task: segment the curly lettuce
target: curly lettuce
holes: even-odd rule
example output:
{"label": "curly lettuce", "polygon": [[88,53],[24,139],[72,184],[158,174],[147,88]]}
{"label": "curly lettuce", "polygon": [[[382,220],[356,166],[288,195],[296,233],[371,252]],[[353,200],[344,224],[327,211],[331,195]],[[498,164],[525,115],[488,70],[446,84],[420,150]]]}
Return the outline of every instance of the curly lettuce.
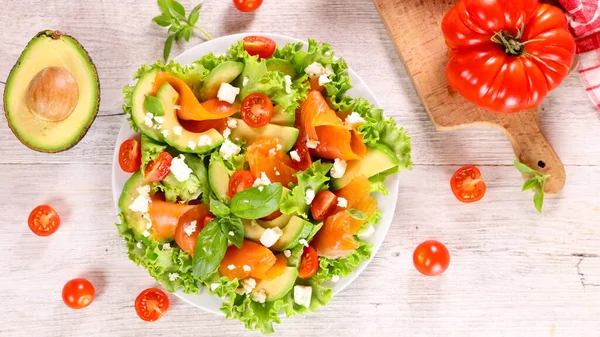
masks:
{"label": "curly lettuce", "polygon": [[320,160],[313,163],[311,167],[304,171],[298,171],[295,175],[298,179],[298,184],[294,185],[291,185],[292,189],[282,200],[280,204],[280,210],[282,213],[289,214],[295,213],[305,218],[308,218],[307,214],[308,206],[309,206],[306,201],[306,192],[310,189],[316,194],[323,190],[327,190],[329,187],[327,183],[330,179],[327,175],[333,164],[323,163]]}
{"label": "curly lettuce", "polygon": [[345,277],[349,275],[361,264],[363,260],[368,260],[372,254],[372,245],[368,244],[361,240],[357,239],[359,246],[352,254],[344,258],[332,259],[321,257],[319,259],[319,268],[316,274],[311,278],[317,282],[323,282],[331,279],[335,275],[341,277]]}

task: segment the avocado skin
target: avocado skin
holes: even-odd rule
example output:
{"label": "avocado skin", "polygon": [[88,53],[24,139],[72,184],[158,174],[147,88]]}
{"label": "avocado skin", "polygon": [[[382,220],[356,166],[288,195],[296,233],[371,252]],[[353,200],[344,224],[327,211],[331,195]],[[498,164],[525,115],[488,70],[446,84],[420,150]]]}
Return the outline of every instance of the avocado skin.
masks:
{"label": "avocado skin", "polygon": [[[9,127],[13,133],[22,144],[35,151],[47,153],[56,153],[68,150],[77,145],[86,134],[96,118],[99,109],[101,97],[101,90],[96,67],[85,48],[76,39],[69,35],[64,34],[57,30],[45,30],[38,33],[30,40],[9,73],[4,90],[4,98],[3,102],[4,106],[5,114]],[[8,84],[15,69],[20,65],[22,56],[33,41],[41,37],[49,37],[53,39],[59,39],[63,37],[70,38],[83,52],[89,66],[93,71],[98,92],[98,97],[92,118],[88,124],[83,126],[79,137],[74,142],[63,148],[52,150],[48,150],[32,146],[22,139],[13,127],[7,110],[6,112],[7,100],[7,93],[9,86]]]}

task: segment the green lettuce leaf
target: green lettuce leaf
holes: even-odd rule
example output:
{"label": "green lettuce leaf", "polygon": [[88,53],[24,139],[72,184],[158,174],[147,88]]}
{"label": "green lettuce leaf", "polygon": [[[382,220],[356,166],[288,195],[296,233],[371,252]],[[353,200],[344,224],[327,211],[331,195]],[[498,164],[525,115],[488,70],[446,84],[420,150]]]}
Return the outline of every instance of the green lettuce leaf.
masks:
{"label": "green lettuce leaf", "polygon": [[168,145],[164,143],[155,140],[142,133],[141,136],[142,169],[143,170],[145,169],[148,163],[158,158],[159,154],[167,150]]}
{"label": "green lettuce leaf", "polygon": [[360,234],[362,232],[367,228],[370,226],[376,226],[379,222],[382,215],[382,213],[378,208],[369,218],[365,224],[363,224],[356,234]]}
{"label": "green lettuce leaf", "polygon": [[293,186],[292,191],[288,195],[283,198],[280,204],[280,211],[286,214],[296,213],[302,217],[307,218],[307,212],[308,206],[306,203],[306,191],[310,189],[314,190],[315,194],[323,190],[329,189],[327,183],[330,179],[327,175],[333,164],[321,163],[320,160],[313,163],[311,167],[304,171],[300,171],[294,175],[298,178],[298,184]]}
{"label": "green lettuce leaf", "polygon": [[371,248],[373,246],[358,239],[359,244],[358,248],[350,255],[344,258],[334,259],[330,259],[322,257],[318,258],[320,262],[319,269],[312,279],[317,282],[323,282],[331,279],[335,275],[342,277],[346,277],[356,269],[360,265],[362,261],[370,258],[372,253]]}
{"label": "green lettuce leaf", "polygon": [[[202,159],[193,154],[184,154],[185,158],[185,162],[192,171],[192,173],[188,179],[182,182],[178,181],[175,177],[173,173],[171,173],[164,179],[160,182],[154,184],[154,190],[164,192],[166,201],[171,202],[177,202],[179,201],[186,202],[197,199],[201,194],[203,202],[208,204],[211,192],[207,176],[207,171]],[[172,149],[171,150],[173,157],[180,154]]]}
{"label": "green lettuce leaf", "polygon": [[131,129],[136,132],[139,132],[139,128],[133,119],[132,114],[132,110],[131,105],[132,97],[135,86],[125,85],[122,90],[123,96],[123,100],[122,109],[125,114],[128,121]]}
{"label": "green lettuce leaf", "polygon": [[229,159],[225,160],[219,152],[216,151],[211,153],[211,161],[219,161],[223,163],[228,172],[229,176],[233,175],[236,171],[241,170],[247,169],[247,158],[244,152],[239,154],[231,156]]}

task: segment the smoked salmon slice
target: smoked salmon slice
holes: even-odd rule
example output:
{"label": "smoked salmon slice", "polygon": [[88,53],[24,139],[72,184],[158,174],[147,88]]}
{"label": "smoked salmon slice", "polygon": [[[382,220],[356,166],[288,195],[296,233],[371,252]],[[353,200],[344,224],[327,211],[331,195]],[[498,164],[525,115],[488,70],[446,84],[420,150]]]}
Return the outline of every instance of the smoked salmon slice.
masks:
{"label": "smoked salmon slice", "polygon": [[164,201],[154,198],[149,205],[149,213],[152,224],[152,232],[151,234],[153,239],[158,241],[171,240],[174,236],[177,225],[180,217],[188,211],[196,207],[201,207],[201,205],[191,205],[172,203]]}
{"label": "smoked salmon slice", "polygon": [[282,254],[276,256],[276,260],[277,259],[275,263],[271,268],[267,270],[263,278],[261,279],[267,280],[271,280],[283,274],[285,271],[287,267],[287,260]]}
{"label": "smoked salmon slice", "polygon": [[357,174],[345,187],[334,192],[338,198],[343,198],[347,200],[348,204],[347,208],[353,208],[355,204],[361,200],[363,196],[370,194],[371,183],[365,175],[361,174]]}
{"label": "smoked salmon slice", "polygon": [[267,248],[257,243],[245,239],[240,249],[233,245],[228,248],[226,253],[219,266],[219,271],[222,275],[227,277],[231,280],[237,278],[241,280],[248,277],[262,279],[266,277],[267,273],[276,263],[277,259],[273,253]]}
{"label": "smoked salmon slice", "polygon": [[279,142],[276,138],[264,136],[249,146],[246,153],[251,172],[256,178],[261,177],[263,171],[271,182],[280,182],[285,188],[291,183],[297,184],[297,179],[294,175],[297,171],[292,166],[292,161],[280,148],[278,149]]}

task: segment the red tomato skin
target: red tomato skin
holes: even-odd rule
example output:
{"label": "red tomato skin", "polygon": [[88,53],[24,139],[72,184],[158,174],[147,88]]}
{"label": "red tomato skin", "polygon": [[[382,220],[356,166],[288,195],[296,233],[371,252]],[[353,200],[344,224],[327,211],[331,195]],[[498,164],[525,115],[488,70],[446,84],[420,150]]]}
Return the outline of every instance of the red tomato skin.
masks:
{"label": "red tomato skin", "polygon": [[[542,4],[535,0],[496,0],[484,3],[478,0],[460,0],[446,15],[442,22],[442,29],[449,52],[450,59],[446,67],[445,74],[450,86],[471,102],[483,108],[499,113],[513,113],[538,107],[550,90],[555,89],[567,75],[574,59],[575,49],[575,42],[567,27],[566,15],[557,7],[547,4]],[[531,41],[524,45],[521,55],[506,53],[504,46],[491,41],[497,32],[510,32],[514,37],[523,26],[521,42]]]}
{"label": "red tomato skin", "polygon": [[236,194],[246,189],[251,188],[255,180],[254,175],[250,171],[242,170],[237,170],[231,177],[229,181],[228,192],[229,197],[232,198]]}
{"label": "red tomato skin", "polygon": [[262,5],[263,1],[264,0],[233,0],[235,7],[239,10],[243,12],[252,12],[256,10]]}
{"label": "red tomato skin", "polygon": [[243,121],[251,127],[256,128],[263,127],[269,123],[273,115],[273,105],[270,99],[265,94],[259,93],[255,93],[247,96],[243,100],[240,112]]}
{"label": "red tomato skin", "polygon": [[[200,204],[185,213],[179,220],[175,230],[174,239],[177,245],[184,251],[188,253],[193,257],[198,235],[206,225],[205,221],[209,216],[208,214],[209,210],[207,205]],[[191,224],[192,221],[196,221],[196,230],[189,235],[185,231],[185,227]]]}
{"label": "red tomato skin", "polygon": [[152,182],[157,182],[161,181],[167,177],[170,172],[170,168],[173,157],[169,153],[165,152],[161,152],[158,158],[148,164],[145,170],[145,178]]}
{"label": "red tomato skin", "polygon": [[297,145],[294,149],[298,155],[301,161],[297,161],[292,159],[291,163],[293,168],[299,171],[303,171],[311,167],[313,162],[308,148],[306,145],[306,141],[302,143]]}
{"label": "red tomato skin", "polygon": [[243,39],[244,41],[244,48],[251,56],[258,55],[260,59],[265,59],[269,58],[273,55],[275,51],[277,46],[274,40],[266,37],[258,36],[248,36]]}
{"label": "red tomato skin", "polygon": [[31,231],[35,234],[39,236],[48,236],[52,234],[58,230],[61,221],[59,216],[57,212],[51,207],[47,205],[40,205],[33,209],[30,214],[28,220],[28,225]]}
{"label": "red tomato skin", "polygon": [[464,203],[472,203],[481,200],[485,195],[487,188],[485,183],[478,168],[474,166],[465,166],[457,170],[452,177],[450,183],[451,189],[457,199]]}
{"label": "red tomato skin", "polygon": [[337,206],[338,198],[334,193],[328,190],[325,190],[318,193],[317,194],[311,204],[311,214],[315,220],[320,221],[324,219],[328,216],[335,210]]}
{"label": "red tomato skin", "polygon": [[165,292],[156,288],[148,288],[141,292],[137,297],[134,303],[136,312],[141,319],[148,322],[152,322],[157,320],[163,316],[167,311],[170,305],[170,301],[169,298]]}
{"label": "red tomato skin", "polygon": [[318,270],[319,266],[319,261],[318,256],[316,251],[313,247],[309,246],[304,248],[301,260],[299,273],[299,277],[305,279],[309,278],[315,275]]}
{"label": "red tomato skin", "polygon": [[88,280],[81,278],[77,278],[71,280],[67,282],[63,288],[62,293],[63,302],[68,306],[73,309],[80,309],[84,308],[88,306],[93,302],[95,295],[95,289],[93,285]]}
{"label": "red tomato skin", "polygon": [[127,139],[120,145],[119,154],[119,164],[121,169],[125,172],[130,173],[134,173],[140,169],[141,163],[141,145],[139,141],[135,139]]}
{"label": "red tomato skin", "polygon": [[428,240],[418,245],[413,254],[413,262],[416,269],[421,273],[427,276],[436,276],[440,275],[448,268],[450,261],[450,255],[447,248],[440,242],[433,240]]}

